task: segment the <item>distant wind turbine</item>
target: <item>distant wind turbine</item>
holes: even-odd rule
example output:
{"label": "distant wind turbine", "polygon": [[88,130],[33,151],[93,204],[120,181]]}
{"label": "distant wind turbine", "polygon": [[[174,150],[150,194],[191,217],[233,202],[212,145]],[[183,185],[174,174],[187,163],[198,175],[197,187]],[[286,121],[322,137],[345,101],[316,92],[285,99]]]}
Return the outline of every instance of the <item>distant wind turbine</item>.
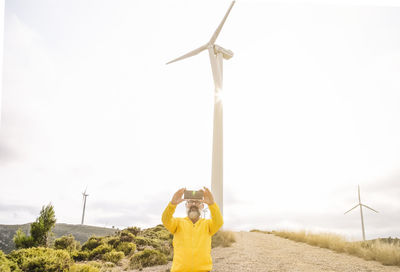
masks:
{"label": "distant wind turbine", "polygon": [[220,209],[222,216],[223,214],[223,117],[222,96],[223,68],[223,59],[229,59],[233,56],[233,52],[215,44],[217,38],[235,2],[233,1],[221,22],[209,41],[200,47],[190,52],[167,63],[168,64],[187,58],[194,56],[207,49],[209,53],[215,88],[214,103],[214,114],[213,137],[212,162],[211,189],[214,198]]}
{"label": "distant wind turbine", "polygon": [[361,203],[360,192],[360,187],[358,184],[358,194],[359,204],[356,205],[356,206],[344,213],[345,214],[349,212],[359,206],[360,206],[361,220],[362,229],[363,241],[365,241],[365,231],[364,224],[363,213],[362,206],[363,206],[377,213],[379,212],[369,207],[368,206]]}
{"label": "distant wind turbine", "polygon": [[84,205],[83,206],[83,210],[81,224],[82,226],[84,223],[85,210],[86,204],[86,199],[88,195],[87,193],[86,195],[87,186],[85,190],[82,194],[83,196],[83,201]]}
{"label": "distant wind turbine", "polygon": [[208,208],[204,208],[206,209],[203,209],[203,217],[205,220],[206,216],[207,212],[208,212]]}

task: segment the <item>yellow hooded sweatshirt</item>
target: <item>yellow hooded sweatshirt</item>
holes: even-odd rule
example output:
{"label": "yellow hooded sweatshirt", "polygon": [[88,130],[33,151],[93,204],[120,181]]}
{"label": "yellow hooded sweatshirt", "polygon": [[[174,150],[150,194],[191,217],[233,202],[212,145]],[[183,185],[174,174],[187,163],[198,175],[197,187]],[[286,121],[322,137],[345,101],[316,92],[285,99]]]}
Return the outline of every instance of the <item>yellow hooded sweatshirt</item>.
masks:
{"label": "yellow hooded sweatshirt", "polygon": [[208,205],[212,219],[199,218],[197,222],[193,223],[187,216],[185,218],[177,217],[173,217],[173,215],[177,206],[169,202],[162,215],[162,222],[167,229],[174,235],[173,242],[174,253],[171,272],[189,272],[212,271],[211,242],[211,237],[220,229],[223,224],[223,219],[219,208],[215,201],[212,205]]}

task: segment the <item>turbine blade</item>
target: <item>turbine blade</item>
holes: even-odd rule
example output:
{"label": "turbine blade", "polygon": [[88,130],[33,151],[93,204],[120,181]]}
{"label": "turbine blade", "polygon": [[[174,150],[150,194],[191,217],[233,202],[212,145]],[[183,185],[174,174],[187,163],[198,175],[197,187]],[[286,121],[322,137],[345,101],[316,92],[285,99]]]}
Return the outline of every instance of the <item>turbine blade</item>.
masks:
{"label": "turbine blade", "polygon": [[352,208],[343,214],[345,214],[349,212],[359,206],[359,204],[358,204]]}
{"label": "turbine blade", "polygon": [[198,54],[207,48],[208,44],[206,44],[192,51],[190,51],[190,52],[175,59],[165,64],[168,64],[184,59]]}
{"label": "turbine blade", "polygon": [[375,210],[366,205],[362,204],[361,205],[371,210],[376,212],[377,213],[379,212]]}
{"label": "turbine blade", "polygon": [[223,19],[214,33],[209,42],[209,44],[214,44],[224,24],[232,8],[235,3],[233,0],[230,6]]}

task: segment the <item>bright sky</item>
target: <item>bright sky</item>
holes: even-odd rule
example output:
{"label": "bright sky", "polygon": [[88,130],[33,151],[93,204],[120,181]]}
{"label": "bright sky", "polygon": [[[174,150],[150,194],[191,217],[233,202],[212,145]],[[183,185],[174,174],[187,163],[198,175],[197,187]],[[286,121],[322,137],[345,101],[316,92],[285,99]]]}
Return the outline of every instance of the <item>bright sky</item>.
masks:
{"label": "bright sky", "polygon": [[[5,0],[4,56],[0,138],[0,224],[20,224],[34,221],[43,205],[54,204],[58,222],[80,224],[82,208],[82,193],[87,185],[88,196],[85,223],[89,225],[125,227],[130,226],[150,227],[161,223],[161,214],[176,190],[183,187],[190,189],[211,188],[211,162],[213,106],[213,80],[207,52],[170,65],[164,63],[208,42],[229,6],[231,1],[148,0],[144,1],[53,1]],[[353,239],[361,239],[360,209],[342,215],[358,203],[357,184],[361,185],[361,201],[380,212],[363,211],[367,239],[400,235],[400,79],[400,7],[392,1],[242,1],[236,2],[216,43],[234,52],[234,57],[224,63],[224,228],[234,230],[266,229],[300,229],[337,232]],[[182,203],[176,210],[175,217],[186,216]]]}

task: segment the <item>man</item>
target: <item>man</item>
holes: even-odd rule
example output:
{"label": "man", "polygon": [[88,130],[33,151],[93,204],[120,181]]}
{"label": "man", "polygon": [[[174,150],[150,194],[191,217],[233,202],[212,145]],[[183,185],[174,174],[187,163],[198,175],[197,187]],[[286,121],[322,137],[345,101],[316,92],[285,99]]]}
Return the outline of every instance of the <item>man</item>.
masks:
{"label": "man", "polygon": [[[208,188],[204,187],[203,194],[204,196],[202,200],[187,200],[186,205],[187,216],[184,218],[179,217],[175,218],[173,215],[178,204],[185,200],[181,198],[187,188],[182,188],[175,193],[172,199],[168,204],[162,215],[162,221],[164,225],[174,236],[173,241],[174,255],[171,270],[171,272],[204,272],[211,271],[212,267],[211,246],[211,237],[220,229],[223,224],[223,219],[220,210],[213,197],[211,192]],[[199,218],[204,207],[204,203],[208,204],[212,219]]]}

